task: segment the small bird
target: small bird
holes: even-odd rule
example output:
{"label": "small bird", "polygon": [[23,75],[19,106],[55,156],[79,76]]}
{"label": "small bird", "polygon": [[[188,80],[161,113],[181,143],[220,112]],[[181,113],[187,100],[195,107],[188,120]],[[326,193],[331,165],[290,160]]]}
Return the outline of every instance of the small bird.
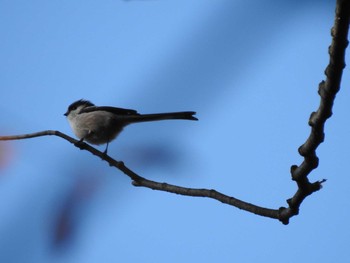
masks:
{"label": "small bird", "polygon": [[122,131],[125,126],[134,123],[154,121],[179,119],[186,120],[199,120],[193,116],[196,112],[191,111],[149,114],[140,114],[136,111],[131,109],[126,109],[107,106],[96,106],[92,103],[90,101],[81,99],[71,104],[64,115],[66,116],[71,127],[75,135],[80,139],[79,143],[86,141],[95,145],[107,144],[104,153],[107,154],[109,143],[116,138],[118,134]]}

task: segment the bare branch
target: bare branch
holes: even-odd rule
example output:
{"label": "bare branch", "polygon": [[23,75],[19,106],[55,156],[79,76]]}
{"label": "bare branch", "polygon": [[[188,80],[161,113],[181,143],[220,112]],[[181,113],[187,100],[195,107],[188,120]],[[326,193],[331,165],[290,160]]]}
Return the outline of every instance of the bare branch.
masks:
{"label": "bare branch", "polygon": [[345,51],[348,44],[347,35],[348,37],[350,10],[350,1],[346,0],[338,0],[336,6],[335,22],[331,32],[333,38],[331,46],[329,48],[330,61],[325,71],[326,77],[326,81],[322,81],[319,85],[319,94],[321,98],[320,104],[318,110],[312,113],[309,120],[309,124],[311,127],[311,132],[309,137],[304,144],[300,146],[298,150],[300,155],[304,157],[304,161],[298,166],[294,164],[291,168],[292,179],[298,184],[298,189],[292,198],[287,200],[288,208],[280,207],[280,219],[284,224],[288,224],[290,217],[298,214],[300,205],[307,196],[321,189],[322,184],[325,180],[310,183],[307,177],[310,172],[318,166],[319,160],[316,154],[316,149],[324,140],[324,126],[326,121],[332,114],[332,108],[336,94],[339,90],[343,71],[345,67]]}
{"label": "bare branch", "polygon": [[133,180],[133,185],[146,187],[154,190],[158,190],[187,196],[202,197],[206,197],[217,200],[221,202],[255,214],[276,219],[278,218],[278,210],[263,208],[223,194],[215,190],[205,189],[199,189],[182,187],[174,185],[152,181],[144,178],[138,175],[127,167],[121,161],[117,161],[104,153],[85,143],[83,143],[61,132],[53,130],[44,131],[28,134],[9,136],[0,136],[0,141],[27,139],[37,137],[54,135],[62,138],[74,144],[74,145],[82,150],[86,150],[95,155],[108,162],[110,166],[116,167]]}
{"label": "bare branch", "polygon": [[329,49],[330,61],[325,72],[326,76],[326,80],[320,83],[318,92],[321,98],[319,107],[317,111],[312,113],[309,120],[309,124],[311,127],[311,133],[305,143],[299,147],[298,151],[304,158],[303,162],[298,166],[292,164],[291,171],[292,178],[297,184],[298,188],[293,197],[287,200],[289,207],[282,207],[278,209],[270,209],[251,204],[223,194],[215,190],[188,188],[149,180],[140,176],[125,166],[123,162],[116,160],[85,143],[83,143],[58,131],[51,130],[28,134],[13,136],[0,136],[0,140],[14,140],[25,139],[43,136],[54,135],[62,138],[72,143],[77,147],[83,150],[86,150],[106,161],[112,166],[117,168],[130,177],[134,186],[140,186],[148,188],[182,195],[198,197],[207,197],[255,214],[280,220],[284,224],[288,224],[291,217],[298,214],[300,205],[307,196],[321,189],[323,180],[310,183],[307,177],[313,169],[317,168],[319,160],[316,154],[316,149],[324,140],[324,126],[326,121],[332,114],[332,109],[335,97],[340,88],[342,73],[345,66],[345,51],[348,44],[347,36],[349,28],[350,6],[350,0],[337,0],[336,13],[334,26],[332,29],[332,43]]}

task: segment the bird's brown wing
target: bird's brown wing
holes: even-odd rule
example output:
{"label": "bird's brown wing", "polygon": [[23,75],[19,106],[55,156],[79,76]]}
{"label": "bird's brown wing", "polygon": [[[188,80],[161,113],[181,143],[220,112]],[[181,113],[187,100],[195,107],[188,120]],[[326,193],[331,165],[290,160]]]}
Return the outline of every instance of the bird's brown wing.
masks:
{"label": "bird's brown wing", "polygon": [[107,106],[90,106],[85,108],[79,113],[84,113],[98,111],[105,111],[113,113],[119,115],[139,115],[136,110],[120,108]]}

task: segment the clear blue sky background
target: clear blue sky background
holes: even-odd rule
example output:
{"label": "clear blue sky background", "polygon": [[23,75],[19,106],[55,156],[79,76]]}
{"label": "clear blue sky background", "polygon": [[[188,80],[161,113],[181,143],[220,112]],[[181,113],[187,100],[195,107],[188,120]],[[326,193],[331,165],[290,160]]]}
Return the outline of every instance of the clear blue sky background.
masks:
{"label": "clear blue sky background", "polygon": [[[134,108],[143,113],[189,110],[197,111],[200,122],[173,121],[132,125],[110,146],[110,155],[121,160],[143,177],[184,186],[211,188],[255,204],[271,208],[280,208],[295,193],[296,185],[290,180],[289,167],[302,161],[296,150],[306,139],[310,130],[307,124],[310,113],[318,108],[317,88],[329,59],[327,52],[331,40],[330,31],[334,18],[335,1],[267,1],[189,0],[165,1],[12,1],[0,0],[0,89],[1,135],[18,134],[54,129],[73,135],[63,115],[69,103],[81,98],[92,100],[95,104]],[[46,137],[0,144],[0,262],[85,262],[340,262],[345,262],[350,256],[348,245],[350,236],[349,185],[350,127],[349,123],[350,77],[346,67],[341,90],[337,97],[333,116],[326,125],[326,142],[319,147],[320,167],[309,176],[311,180],[328,179],[322,190],[309,197],[302,205],[300,215],[293,218],[287,227],[275,220],[257,216],[209,199],[185,197],[132,186],[128,177],[87,152],[83,152],[58,137]]]}

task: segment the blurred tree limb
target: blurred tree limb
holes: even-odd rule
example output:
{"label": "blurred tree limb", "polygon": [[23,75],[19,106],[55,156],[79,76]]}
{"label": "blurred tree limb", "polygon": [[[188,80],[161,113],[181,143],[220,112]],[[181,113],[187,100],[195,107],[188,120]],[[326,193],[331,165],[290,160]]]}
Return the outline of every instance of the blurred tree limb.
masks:
{"label": "blurred tree limb", "polygon": [[331,31],[332,38],[332,42],[329,48],[330,61],[325,71],[326,80],[320,82],[318,92],[321,98],[319,107],[317,111],[312,113],[309,120],[311,131],[309,136],[305,143],[298,148],[299,154],[305,158],[300,165],[291,165],[291,172],[292,178],[297,184],[298,188],[294,196],[287,200],[288,207],[282,207],[278,209],[270,209],[251,204],[211,189],[201,189],[182,187],[174,185],[152,181],[142,177],[131,170],[120,161],[116,160],[85,143],[78,143],[78,140],[58,131],[50,130],[29,134],[10,136],[0,136],[0,140],[17,140],[52,135],[60,137],[72,143],[77,147],[83,150],[86,150],[106,161],[112,166],[117,168],[130,177],[134,186],[145,187],[155,190],[164,191],[182,195],[202,197],[207,197],[236,207],[243,210],[262,216],[278,219],[284,224],[288,224],[291,217],[298,214],[300,205],[306,197],[321,189],[322,184],[325,180],[318,181],[311,183],[307,177],[318,165],[319,160],[316,154],[316,149],[324,140],[324,126],[327,119],[331,117],[333,104],[336,94],[339,90],[343,71],[345,67],[345,51],[348,44],[347,35],[348,37],[350,10],[350,0],[337,0],[334,25]]}

